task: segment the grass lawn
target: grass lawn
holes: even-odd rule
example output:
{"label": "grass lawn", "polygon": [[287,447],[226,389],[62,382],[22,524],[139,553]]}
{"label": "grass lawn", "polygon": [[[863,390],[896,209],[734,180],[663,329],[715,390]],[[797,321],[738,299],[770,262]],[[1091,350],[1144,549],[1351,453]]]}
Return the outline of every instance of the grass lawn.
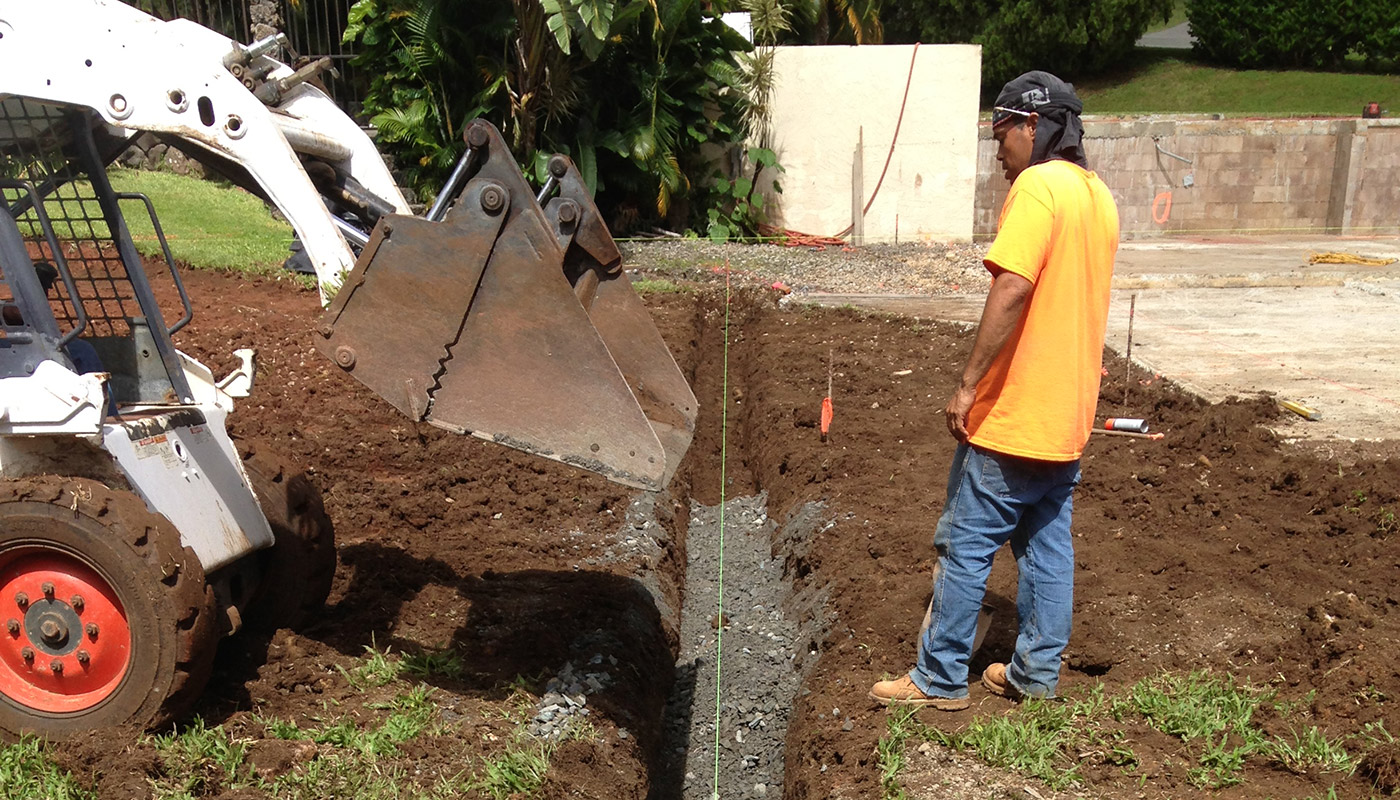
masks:
{"label": "grass lawn", "polygon": [[[112,169],[109,176],[118,192],[141,192],[150,197],[175,259],[196,268],[232,269],[241,271],[264,272],[276,270],[288,256],[293,233],[289,225],[273,217],[262,201],[239,188],[218,182],[199,180],[167,172]],[[128,226],[139,250],[148,255],[159,255],[160,249],[145,210],[138,202],[122,203]]]}
{"label": "grass lawn", "polygon": [[1190,54],[1140,49],[1132,62],[1108,74],[1075,82],[1088,114],[1195,114],[1218,113],[1234,116],[1338,116],[1359,117],[1365,103],[1376,101],[1392,116],[1400,112],[1400,76],[1339,72],[1236,70],[1207,65],[1192,58]]}

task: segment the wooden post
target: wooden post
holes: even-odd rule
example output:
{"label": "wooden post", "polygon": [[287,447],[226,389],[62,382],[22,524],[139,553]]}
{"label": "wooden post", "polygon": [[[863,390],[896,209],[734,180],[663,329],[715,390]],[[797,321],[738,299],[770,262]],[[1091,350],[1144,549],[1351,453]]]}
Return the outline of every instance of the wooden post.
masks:
{"label": "wooden post", "polygon": [[864,214],[863,169],[863,125],[859,130],[858,140],[854,153],[852,169],[852,223],[851,244],[861,246],[864,242],[864,231],[863,218]]}
{"label": "wooden post", "polygon": [[1127,343],[1125,358],[1125,381],[1123,406],[1125,411],[1128,409],[1129,393],[1131,383],[1133,328],[1135,314],[1136,294],[1133,294],[1130,299],[1130,307],[1128,324]]}

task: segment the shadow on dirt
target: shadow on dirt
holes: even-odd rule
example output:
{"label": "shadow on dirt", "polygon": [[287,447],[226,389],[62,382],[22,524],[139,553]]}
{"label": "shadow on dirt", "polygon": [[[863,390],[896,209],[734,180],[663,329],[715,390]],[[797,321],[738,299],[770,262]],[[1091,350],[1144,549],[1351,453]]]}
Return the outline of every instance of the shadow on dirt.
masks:
{"label": "shadow on dirt", "polygon": [[[433,613],[412,600],[429,586],[454,593],[467,602],[464,622],[444,630],[444,643],[461,657],[461,674],[428,676],[426,682],[456,691],[501,701],[522,684],[537,693],[570,662],[579,667],[600,656],[616,658],[605,666],[612,680],[605,690],[590,697],[589,707],[636,735],[650,756],[655,756],[663,707],[674,676],[672,649],[675,632],[664,620],[650,592],[636,579],[601,572],[532,570],[462,576],[438,559],[415,557],[396,547],[367,542],[340,549],[341,568],[350,567],[353,576],[343,595],[300,634],[351,658],[362,658],[368,647],[404,653],[423,653],[421,642],[400,637],[394,632],[415,614]],[[257,680],[260,670],[276,660],[276,638],[241,636],[238,648],[229,647],[213,681],[227,692],[221,699],[236,708],[253,706],[244,683]]]}

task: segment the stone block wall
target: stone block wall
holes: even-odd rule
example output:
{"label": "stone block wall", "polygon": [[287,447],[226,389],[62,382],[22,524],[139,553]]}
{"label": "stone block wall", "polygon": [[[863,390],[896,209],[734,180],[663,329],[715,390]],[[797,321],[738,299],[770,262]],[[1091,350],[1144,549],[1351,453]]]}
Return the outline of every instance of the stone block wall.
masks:
{"label": "stone block wall", "polygon": [[[1126,237],[1165,233],[1286,232],[1400,233],[1400,120],[1305,119],[1299,120],[1119,119],[1085,119],[1085,148],[1091,167],[1104,179],[1118,201],[1122,231]],[[995,159],[996,143],[986,122],[979,129],[977,194],[974,227],[977,236],[992,235],[1008,186]]]}

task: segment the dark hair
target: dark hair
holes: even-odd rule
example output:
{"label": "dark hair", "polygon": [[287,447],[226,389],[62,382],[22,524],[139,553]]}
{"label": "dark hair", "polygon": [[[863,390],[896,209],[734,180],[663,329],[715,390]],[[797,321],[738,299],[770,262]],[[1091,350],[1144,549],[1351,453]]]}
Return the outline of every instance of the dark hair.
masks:
{"label": "dark hair", "polygon": [[45,261],[39,261],[34,263],[34,269],[37,277],[45,293],[49,292],[56,281],[58,277],[58,272],[52,265]]}

